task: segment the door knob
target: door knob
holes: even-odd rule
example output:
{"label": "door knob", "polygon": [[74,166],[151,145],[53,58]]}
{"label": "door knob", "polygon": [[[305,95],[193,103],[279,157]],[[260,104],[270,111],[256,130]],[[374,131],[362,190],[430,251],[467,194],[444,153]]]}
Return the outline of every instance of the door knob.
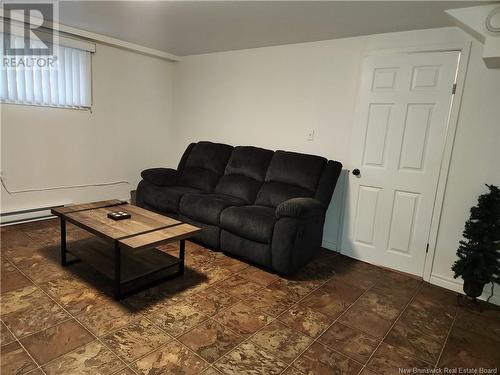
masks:
{"label": "door knob", "polygon": [[360,170],[356,168],[357,169],[354,169],[352,170],[352,174],[356,176],[360,175]]}

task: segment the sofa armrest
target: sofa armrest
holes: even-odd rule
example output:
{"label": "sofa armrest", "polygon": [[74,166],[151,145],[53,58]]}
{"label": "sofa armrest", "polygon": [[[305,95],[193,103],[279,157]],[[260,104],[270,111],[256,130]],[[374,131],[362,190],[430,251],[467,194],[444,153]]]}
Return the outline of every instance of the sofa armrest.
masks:
{"label": "sofa armrest", "polygon": [[170,168],[150,168],[152,169],[147,169],[141,172],[141,177],[146,181],[159,186],[171,186],[176,184],[178,179],[178,171]]}
{"label": "sofa armrest", "polygon": [[324,208],[322,204],[319,200],[312,198],[293,198],[281,203],[276,209],[276,213],[275,214],[276,218],[288,217],[301,219],[306,218],[312,217],[324,214]]}

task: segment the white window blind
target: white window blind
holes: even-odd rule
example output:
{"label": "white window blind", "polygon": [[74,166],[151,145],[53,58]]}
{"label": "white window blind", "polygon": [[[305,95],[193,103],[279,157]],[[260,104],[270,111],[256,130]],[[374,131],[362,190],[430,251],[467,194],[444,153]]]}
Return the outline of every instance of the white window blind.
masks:
{"label": "white window blind", "polygon": [[[54,47],[53,64],[48,63],[47,56],[3,56],[0,78],[0,101],[7,103],[76,108],[91,108],[91,53],[88,51],[59,45]],[[21,36],[10,35],[16,48],[24,48],[24,40]],[[32,41],[32,48],[38,48],[44,47],[42,42]]]}

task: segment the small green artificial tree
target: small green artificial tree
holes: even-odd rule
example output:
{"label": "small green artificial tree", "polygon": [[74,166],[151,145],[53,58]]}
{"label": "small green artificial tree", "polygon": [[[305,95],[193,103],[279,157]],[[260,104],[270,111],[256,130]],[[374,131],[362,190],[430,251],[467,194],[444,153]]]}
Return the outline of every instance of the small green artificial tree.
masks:
{"label": "small green artificial tree", "polygon": [[454,279],[460,276],[465,280],[469,280],[477,282],[483,285],[487,283],[500,283],[500,191],[498,187],[493,185],[485,185],[491,190],[487,193],[479,196],[477,205],[471,208],[471,212],[470,219],[466,222],[463,234],[465,240],[461,240],[457,253],[458,259],[452,267],[454,274]]}

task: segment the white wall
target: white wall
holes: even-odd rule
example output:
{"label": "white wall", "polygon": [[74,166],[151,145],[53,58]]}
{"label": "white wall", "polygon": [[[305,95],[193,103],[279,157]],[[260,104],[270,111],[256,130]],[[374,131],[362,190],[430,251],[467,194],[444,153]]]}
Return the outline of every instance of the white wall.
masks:
{"label": "white wall", "polygon": [[[481,44],[473,43],[462,101],[447,185],[438,235],[436,250],[431,277],[432,281],[442,286],[461,291],[461,281],[453,279],[450,267],[456,259],[455,253],[464,228],[464,224],[470,214],[470,207],[477,205],[477,196],[488,191],[485,183],[500,186],[500,69],[487,69],[482,59]],[[496,303],[500,304],[500,287],[496,285]],[[491,288],[487,287],[485,291],[489,295]]]}
{"label": "white wall", "polygon": [[[359,62],[362,56],[364,40],[359,38],[330,41],[202,55],[185,58],[176,68],[176,75],[174,124],[177,132],[178,154],[190,141],[207,140],[223,142],[235,145],[254,145],[271,149],[281,149],[316,154],[344,162],[349,159],[351,130],[359,72]],[[339,209],[342,205],[342,190],[338,189],[335,201],[338,206],[328,211],[328,223],[325,227],[325,245],[335,249],[339,227]],[[315,141],[306,141],[306,132],[310,127],[315,130]]]}
{"label": "white wall", "polygon": [[[283,149],[316,154],[341,161],[346,169],[350,169],[351,135],[358,88],[358,81],[363,57],[367,50],[435,44],[451,42],[463,42],[463,35],[456,27],[436,30],[429,30],[378,35],[228,52],[189,56],[176,66],[176,72],[174,124],[176,131],[178,156],[188,142],[199,140],[210,140],[224,142],[235,145],[249,144],[274,149]],[[333,249],[337,248],[343,203],[344,177],[338,183],[325,225],[324,245]],[[306,132],[310,127],[316,132],[314,141],[306,141]]]}
{"label": "white wall", "polygon": [[[274,149],[283,149],[316,154],[342,161],[345,168],[350,169],[351,135],[361,62],[366,51],[376,49],[417,47],[446,44],[463,44],[470,38],[457,28],[445,28],[352,38],[210,54],[186,57],[176,67],[175,101],[174,121],[178,159],[186,144],[192,141],[209,140],[238,145],[248,144]],[[450,281],[452,264],[468,211],[484,188],[484,182],[500,184],[499,156],[500,106],[500,70],[487,70],[481,58],[481,45],[474,41],[460,116],[437,245],[433,271],[433,281],[450,288],[460,289],[460,284]],[[343,179],[337,186],[325,226],[324,245],[333,249],[337,248],[343,200]],[[310,128],[315,129],[315,141],[306,141],[306,131]]]}
{"label": "white wall", "polygon": [[172,144],[170,127],[172,118],[173,64],[164,60],[98,44],[96,52],[92,59],[93,81],[93,112],[77,110],[4,104],[0,106],[1,116],[1,168],[5,175],[8,189],[13,190],[98,183],[126,180],[131,183],[105,187],[93,187],[9,195],[2,187],[2,212],[7,212],[71,202],[79,202],[113,198],[128,199],[130,190],[135,189],[140,177],[140,170],[151,166],[165,164],[172,158],[168,155]]}
{"label": "white wall", "polygon": [[[342,161],[346,169],[350,167],[350,146],[360,67],[365,51],[380,48],[395,48],[447,43],[463,43],[467,37],[457,27],[370,36],[185,57],[179,64],[99,45],[93,60],[94,86],[94,113],[70,110],[6,105],[0,106],[2,125],[2,166],[9,188],[16,189],[102,182],[125,179],[132,184],[98,188],[72,189],[51,192],[8,195],[2,189],[2,212],[45,205],[119,197],[124,199],[137,184],[141,169],[153,166],[176,166],[182,152],[190,141],[205,140],[225,142],[235,145],[255,145],[272,149],[284,149],[317,154]],[[441,220],[431,281],[459,290],[460,284],[452,280],[450,270],[466,219],[479,194],[485,191],[484,182],[500,185],[500,70],[487,70],[481,58],[481,46],[474,41],[470,60]],[[324,245],[333,249],[337,247],[341,216],[343,181],[339,181],[325,226]],[[305,134],[308,128],[315,129],[315,141],[307,141]]]}

